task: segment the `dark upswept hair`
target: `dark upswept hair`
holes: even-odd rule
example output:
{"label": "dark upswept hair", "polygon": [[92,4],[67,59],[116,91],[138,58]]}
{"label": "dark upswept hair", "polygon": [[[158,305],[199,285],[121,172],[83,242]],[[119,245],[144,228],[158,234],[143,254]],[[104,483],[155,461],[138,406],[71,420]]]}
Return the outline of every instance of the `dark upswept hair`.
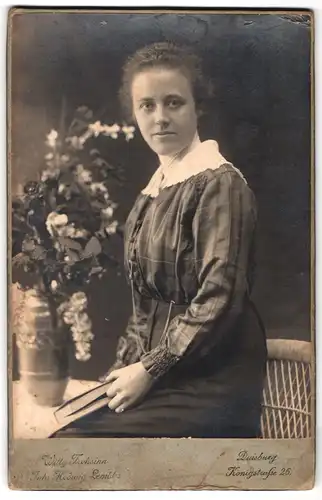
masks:
{"label": "dark upswept hair", "polygon": [[202,70],[201,59],[195,54],[191,53],[187,47],[183,46],[179,46],[172,42],[159,42],[144,47],[136,51],[126,62],[123,67],[122,83],[119,93],[120,104],[127,120],[133,119],[133,112],[131,88],[134,77],[141,72],[147,69],[158,67],[162,67],[170,69],[179,69],[187,77],[190,82],[197,110],[199,115],[204,114],[206,101],[212,94],[212,90],[211,83],[205,79]]}

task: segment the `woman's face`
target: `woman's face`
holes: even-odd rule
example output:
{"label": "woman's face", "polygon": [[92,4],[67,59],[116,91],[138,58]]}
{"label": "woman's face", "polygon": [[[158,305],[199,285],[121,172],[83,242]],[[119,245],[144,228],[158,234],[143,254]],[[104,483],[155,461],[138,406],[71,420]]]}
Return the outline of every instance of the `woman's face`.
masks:
{"label": "woman's face", "polygon": [[197,116],[190,83],[185,75],[180,70],[159,67],[145,70],[135,76],[132,83],[132,98],[134,115],[143,137],[152,150],[159,155],[170,155],[178,153],[184,148],[190,145],[196,133],[197,127]]}

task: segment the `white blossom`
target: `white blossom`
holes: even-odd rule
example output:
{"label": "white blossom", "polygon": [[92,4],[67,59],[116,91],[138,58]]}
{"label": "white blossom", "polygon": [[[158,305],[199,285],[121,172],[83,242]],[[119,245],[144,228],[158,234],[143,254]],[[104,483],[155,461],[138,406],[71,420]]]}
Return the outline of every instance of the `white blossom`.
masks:
{"label": "white blossom", "polygon": [[76,175],[80,183],[88,183],[92,182],[92,175],[90,171],[86,169],[84,169],[83,165],[79,164],[76,168]]}
{"label": "white blossom", "polygon": [[41,181],[45,181],[49,179],[55,179],[59,177],[60,171],[58,168],[47,168],[42,171],[41,177]]}
{"label": "white blossom", "polygon": [[102,131],[102,126],[100,121],[96,121],[95,123],[91,124],[89,124],[89,129],[93,134],[96,138]]}
{"label": "white blossom", "polygon": [[54,157],[53,153],[51,152],[45,155],[45,159],[48,160],[48,161],[53,159]]}
{"label": "white blossom", "polygon": [[85,170],[80,174],[79,178],[80,182],[84,183],[88,183],[92,182],[92,175],[90,171],[86,170]]}
{"label": "white blossom", "polygon": [[105,228],[106,233],[110,235],[113,234],[115,234],[118,226],[118,221],[114,221],[106,227]]}
{"label": "white blossom", "polygon": [[65,214],[57,214],[56,218],[55,219],[55,225],[58,226],[63,226],[67,224],[68,222],[68,216]]}
{"label": "white blossom", "polygon": [[70,200],[71,198],[71,192],[68,185],[61,183],[58,188],[58,194],[64,195],[64,196],[66,200]]}
{"label": "white blossom", "polygon": [[75,232],[74,237],[77,238],[83,238],[87,237],[89,233],[88,232],[87,230],[83,229],[75,229]]}
{"label": "white blossom", "polygon": [[58,189],[58,193],[60,194],[66,189],[66,185],[62,183],[62,184],[59,185]]}
{"label": "white blossom", "polygon": [[109,136],[114,139],[117,139],[118,137],[118,133],[120,132],[121,128],[118,124],[114,123],[114,124],[110,126],[108,125],[104,125],[103,128],[102,133],[103,131],[104,135]]}
{"label": "white blossom", "polygon": [[102,193],[106,193],[107,191],[107,189],[103,182],[95,182],[91,184],[90,187],[91,190],[94,194],[98,192]]}
{"label": "white blossom", "polygon": [[72,331],[79,332],[86,332],[90,330],[92,325],[92,324],[86,312],[82,312],[77,314],[76,322],[75,323],[72,329]]}
{"label": "white blossom", "polygon": [[55,292],[57,290],[58,286],[58,284],[56,280],[52,280],[50,286],[52,290],[53,291]]}
{"label": "white blossom", "polygon": [[101,214],[103,218],[105,218],[110,219],[113,215],[114,211],[112,207],[112,205],[101,210]]}
{"label": "white blossom", "polygon": [[58,311],[61,314],[64,321],[67,325],[70,325],[70,329],[72,333],[72,337],[75,344],[76,351],[75,355],[78,360],[83,361],[90,359],[91,355],[90,351],[91,347],[91,343],[94,338],[94,335],[91,330],[92,323],[88,315],[84,310],[87,305],[87,298],[84,292],[77,292],[72,295],[68,301],[66,301],[59,306]]}
{"label": "white blossom", "polygon": [[87,298],[85,293],[80,291],[73,294],[69,300],[60,305],[58,309],[62,316],[65,323],[69,325],[72,333],[72,337],[75,344],[76,351],[75,355],[77,360],[86,361],[91,358],[90,348],[91,350],[91,343],[94,338],[94,335],[91,330],[92,326],[92,323],[88,315],[84,310],[87,306]]}
{"label": "white blossom", "polygon": [[133,126],[124,125],[122,128],[122,132],[123,132],[127,141],[128,141],[134,138],[134,135],[135,127]]}
{"label": "white blossom", "polygon": [[60,236],[71,238],[84,238],[88,235],[88,231],[84,229],[80,229],[76,228],[73,224],[62,227],[58,227],[56,230],[57,234]]}
{"label": "white blossom", "polygon": [[79,342],[91,342],[94,338],[94,336],[90,329],[84,330],[80,330],[79,331],[78,326],[73,326],[72,325],[71,330],[73,334],[73,340]]}
{"label": "white blossom", "polygon": [[57,147],[56,146],[57,139],[58,137],[58,133],[56,130],[52,129],[51,129],[50,133],[46,136],[47,138],[46,144],[50,147],[53,148]]}
{"label": "white blossom", "polygon": [[87,305],[87,298],[85,293],[83,292],[77,292],[73,294],[70,299],[70,306],[78,310],[84,309]]}
{"label": "white blossom", "polygon": [[118,133],[120,132],[121,128],[118,124],[114,123],[114,124],[110,126],[108,125],[102,125],[100,121],[96,121],[95,123],[89,125],[89,129],[92,134],[96,137],[100,134],[102,133],[107,136],[109,136],[115,139],[118,137]]}
{"label": "white blossom", "polygon": [[90,349],[90,343],[82,340],[76,342],[76,349],[83,354],[88,353],[89,353]]}
{"label": "white blossom", "polygon": [[[99,134],[103,134],[117,140],[120,130],[124,133],[127,141],[133,138],[134,136],[135,127],[126,125],[122,127],[116,123],[109,125],[103,124],[99,121],[98,121],[88,126],[88,132],[78,139],[80,144],[82,144],[87,140],[89,136],[94,135],[96,138]],[[76,140],[74,140],[76,147],[77,145]],[[70,139],[73,141],[73,138]]]}
{"label": "white blossom", "polygon": [[75,237],[76,230],[74,226],[72,225],[68,225],[57,229],[57,234],[58,232],[59,236],[67,237],[71,238]]}
{"label": "white blossom", "polygon": [[82,350],[77,350],[75,356],[77,360],[82,361],[87,361],[89,360],[91,356],[90,353],[86,352]]}
{"label": "white blossom", "polygon": [[54,234],[54,230],[58,230],[63,226],[67,225],[68,221],[68,218],[66,214],[59,214],[56,212],[51,212],[48,216],[46,220],[46,227],[49,233],[53,236]]}
{"label": "white blossom", "polygon": [[83,143],[80,137],[74,136],[70,137],[68,137],[66,138],[66,142],[70,142],[71,146],[75,149],[78,150],[82,150],[83,148]]}

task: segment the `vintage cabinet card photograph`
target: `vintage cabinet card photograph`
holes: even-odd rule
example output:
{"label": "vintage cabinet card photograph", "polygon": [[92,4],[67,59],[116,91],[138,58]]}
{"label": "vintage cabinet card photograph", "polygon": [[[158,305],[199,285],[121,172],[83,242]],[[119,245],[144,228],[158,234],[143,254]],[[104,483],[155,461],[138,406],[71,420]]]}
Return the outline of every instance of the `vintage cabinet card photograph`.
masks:
{"label": "vintage cabinet card photograph", "polygon": [[7,81],[8,110],[9,316],[8,346],[9,386],[9,487],[20,490],[301,490],[313,489],[315,473],[315,333],[314,310],[315,263],[314,244],[314,14],[311,10],[135,9],[60,9],[12,8],[8,14]]}

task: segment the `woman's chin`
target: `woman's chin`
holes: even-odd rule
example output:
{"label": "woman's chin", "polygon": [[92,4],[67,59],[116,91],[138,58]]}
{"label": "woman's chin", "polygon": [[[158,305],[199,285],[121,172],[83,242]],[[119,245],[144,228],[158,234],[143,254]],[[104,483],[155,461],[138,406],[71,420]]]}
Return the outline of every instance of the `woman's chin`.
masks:
{"label": "woman's chin", "polygon": [[181,151],[182,147],[179,145],[174,146],[173,144],[158,144],[152,143],[154,144],[149,144],[149,145],[154,152],[158,155],[165,156],[171,156],[176,154]]}

